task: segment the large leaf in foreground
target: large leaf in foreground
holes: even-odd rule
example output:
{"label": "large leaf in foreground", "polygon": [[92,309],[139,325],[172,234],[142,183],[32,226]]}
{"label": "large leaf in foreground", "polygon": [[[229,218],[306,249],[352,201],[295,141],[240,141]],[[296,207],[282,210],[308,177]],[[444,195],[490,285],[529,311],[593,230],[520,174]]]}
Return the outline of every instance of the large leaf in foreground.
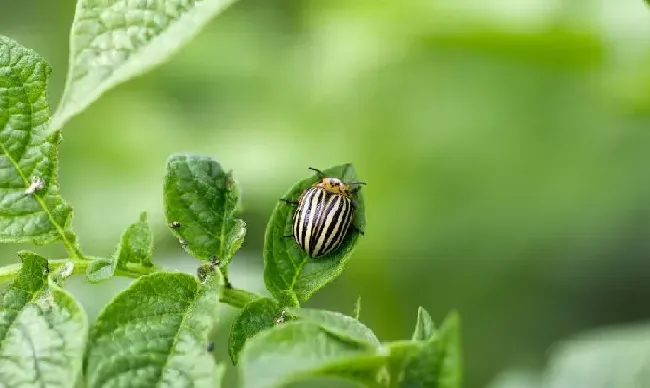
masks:
{"label": "large leaf in foreground", "polygon": [[218,14],[235,0],[193,0],[140,1],[122,0],[78,0],[70,35],[70,52],[69,69],[63,96],[52,121],[53,128],[59,129],[72,117],[82,111],[95,101],[106,91],[125,81],[148,71],[166,60],[196,35]]}
{"label": "large leaf in foreground", "polygon": [[74,237],[68,229],[72,213],[71,207],[59,195],[57,168],[57,150],[61,137],[59,132],[48,130],[49,110],[46,94],[47,82],[51,70],[48,64],[36,53],[1,35],[0,38],[0,242],[11,242],[45,244],[61,239],[66,240],[66,246],[74,246]]}
{"label": "large leaf in foreground", "polygon": [[[264,252],[264,279],[268,290],[285,305],[296,305],[295,301],[306,301],[318,290],[341,274],[354,249],[359,237],[359,233],[351,229],[338,249],[324,257],[313,259],[301,250],[292,238],[285,237],[291,235],[294,206],[278,201],[266,228]],[[326,176],[340,178],[346,181],[354,181],[358,180],[352,164],[344,164],[323,171]],[[312,175],[294,185],[282,198],[297,200],[303,191],[318,181],[318,175]],[[357,210],[353,223],[363,231],[365,227],[365,213],[363,197],[360,191],[356,197]]]}
{"label": "large leaf in foreground", "polygon": [[650,386],[650,335],[650,325],[646,324],[633,325],[594,330],[578,335],[555,346],[550,357],[549,366],[544,377],[542,387],[547,388],[562,388],[585,387],[593,388],[628,387],[645,387]]}
{"label": "large leaf in foreground", "polygon": [[240,357],[240,376],[244,388],[266,388],[279,387],[289,382],[323,376],[342,378],[363,383],[370,387],[377,386],[378,373],[386,363],[387,356],[371,352],[355,343],[342,340],[324,330],[318,325],[309,322],[291,321],[262,332],[247,341]]}
{"label": "large leaf in foreground", "polygon": [[2,296],[0,308],[0,373],[0,385],[9,387],[36,386],[60,388],[61,387],[74,387],[76,379],[81,370],[83,355],[86,343],[88,326],[86,314],[76,300],[49,279],[48,263],[46,259],[30,252],[20,252],[22,266],[18,277],[9,287]]}
{"label": "large leaf in foreground", "polygon": [[86,379],[88,387],[111,387],[115,386],[144,387],[175,387],[182,386],[205,387],[218,387],[223,373],[222,366],[217,365],[206,350],[207,336],[217,318],[218,300],[223,280],[219,271],[212,271],[201,284],[194,276],[182,273],[158,273],[141,277],[122,292],[101,312],[94,327],[90,331],[86,365]]}
{"label": "large leaf in foreground", "polygon": [[243,242],[246,230],[244,221],[235,217],[239,202],[239,190],[230,173],[225,172],[219,163],[208,157],[183,154],[171,155],[167,163],[167,171],[164,181],[164,198],[165,214],[171,229],[175,236],[181,240],[186,250],[195,257],[206,260],[216,257],[220,262],[220,267],[225,268]]}

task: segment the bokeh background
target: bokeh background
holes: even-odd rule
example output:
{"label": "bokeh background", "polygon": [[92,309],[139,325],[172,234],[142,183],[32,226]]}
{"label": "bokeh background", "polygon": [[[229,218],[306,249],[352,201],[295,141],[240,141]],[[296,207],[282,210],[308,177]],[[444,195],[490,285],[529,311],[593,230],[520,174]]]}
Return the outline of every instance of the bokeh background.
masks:
{"label": "bokeh background", "polygon": [[[211,155],[233,171],[242,188],[248,235],[232,266],[234,285],[262,292],[262,252],[265,224],[276,201],[294,182],[310,174],[307,166],[326,167],[351,161],[368,185],[365,189],[368,225],[345,274],[314,297],[307,305],[351,313],[356,297],[362,296],[361,319],[384,340],[409,339],[419,305],[428,309],[438,323],[453,308],[462,316],[467,387],[484,387],[506,370],[523,370],[533,375],[543,368],[552,344],[585,329],[650,320],[650,50],[650,9],[640,0],[613,1],[561,0],[467,0],[357,1],[241,0],[213,21],[208,28],[166,64],[111,91],[66,125],[60,154],[62,194],[75,206],[74,224],[86,254],[110,256],[122,232],[144,209],[150,213],[156,235],[156,261],[170,268],[193,272],[197,262],[186,255],[166,229],[162,209],[162,179],[167,157],[176,151]],[[52,110],[56,106],[65,80],[68,55],[68,34],[74,11],[74,0],[0,0],[0,32],[43,55],[53,67],[49,91]],[[118,278],[93,287],[79,277],[68,284],[93,319],[103,304],[130,281]],[[224,333],[233,316],[228,313],[216,331],[217,357],[226,357]],[[0,246],[0,263],[16,262],[16,249],[30,246]],[[52,257],[66,255],[57,244],[36,249]]]}

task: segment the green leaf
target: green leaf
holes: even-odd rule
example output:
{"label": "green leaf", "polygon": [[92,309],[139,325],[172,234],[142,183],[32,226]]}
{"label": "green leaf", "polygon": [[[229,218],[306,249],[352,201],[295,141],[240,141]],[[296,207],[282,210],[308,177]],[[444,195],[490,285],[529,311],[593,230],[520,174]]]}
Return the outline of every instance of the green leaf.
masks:
{"label": "green leaf", "polygon": [[49,110],[46,93],[47,82],[51,70],[48,64],[36,53],[3,36],[0,36],[0,171],[0,243],[24,243],[45,244],[62,239],[73,257],[81,257],[76,245],[76,238],[69,228],[73,210],[62,198],[59,193],[57,168],[57,151],[61,136],[60,132],[48,130]]}
{"label": "green leaf", "polygon": [[361,297],[359,296],[356,301],[354,306],[353,315],[354,319],[358,320],[360,315],[361,305]]}
{"label": "green leaf", "polygon": [[387,355],[369,354],[367,355],[359,355],[336,362],[332,362],[327,364],[321,368],[316,368],[306,373],[296,375],[296,380],[318,377],[332,377],[358,383],[367,388],[386,388],[385,384],[381,382],[381,375],[384,370],[388,359]]}
{"label": "green leaf", "polygon": [[192,39],[218,14],[235,1],[231,0],[197,0],[193,1],[179,0],[154,1],[104,0],[78,0],[70,35],[70,51],[69,68],[64,93],[52,121],[52,128],[59,129],[72,117],[84,110],[108,90],[132,78],[149,71],[166,60]]}
{"label": "green leaf", "polygon": [[414,332],[412,336],[412,340],[423,340],[423,341],[431,339],[435,334],[435,327],[430,315],[424,308],[420,307],[419,306],[416,326]]}
{"label": "green leaf", "polygon": [[[460,388],[462,381],[462,362],[459,333],[459,318],[457,312],[452,312],[444,321],[438,333],[433,333],[428,339],[411,342],[421,347],[414,353],[412,348],[403,347],[402,352],[391,352],[393,357],[403,358],[403,371],[400,377],[401,386],[407,387],[440,388]],[[422,327],[421,334],[433,329],[430,315],[421,307],[418,311],[418,323],[415,328],[418,334],[418,326]]]}
{"label": "green leaf", "polygon": [[116,264],[114,259],[101,258],[97,258],[92,261],[88,265],[86,272],[86,276],[88,280],[92,283],[97,283],[110,278],[115,274],[115,268]]}
{"label": "green leaf", "polygon": [[235,253],[240,247],[245,236],[246,228],[243,220],[234,217],[239,206],[239,190],[231,174],[224,171],[219,163],[210,158],[184,154],[177,154],[170,157],[167,164],[167,171],[164,181],[164,201],[166,218],[174,235],[182,241],[185,248],[194,257],[205,260],[215,257],[220,260],[220,268],[226,268]]}
{"label": "green leaf", "polygon": [[[436,360],[437,343],[434,341],[421,341],[401,340],[387,343],[383,345],[387,350],[390,355],[388,365],[388,376],[384,376],[391,387],[436,387],[434,379],[434,384],[425,384],[421,381],[406,379],[406,373],[411,371],[406,368],[413,369],[414,365],[419,369],[429,368],[434,375],[437,368]],[[420,365],[415,364],[419,361]]]}
{"label": "green leaf", "polygon": [[[543,388],[539,370],[517,367],[511,367],[500,372],[495,376],[485,388]],[[577,387],[583,385],[579,384],[577,385],[572,385],[569,387]]]}
{"label": "green leaf", "polygon": [[645,387],[650,386],[650,371],[648,367],[650,360],[650,325],[646,324],[634,324],[591,330],[572,337],[554,346],[550,356],[548,368],[544,373],[542,387],[549,388],[587,387],[591,388],[630,387]]}
{"label": "green leaf", "polygon": [[381,368],[386,364],[387,356],[372,353],[355,343],[342,340],[313,323],[301,321],[291,321],[259,333],[247,341],[240,356],[240,376],[243,388],[265,388],[278,387],[293,381],[308,379],[317,376],[331,376],[363,381],[375,381]]}
{"label": "green leaf", "polygon": [[89,264],[86,274],[89,281],[95,283],[112,277],[117,269],[126,272],[130,272],[134,271],[139,267],[149,268],[153,266],[151,259],[153,255],[153,232],[148,222],[146,212],[142,212],[138,221],[130,225],[122,235],[112,259],[100,258],[95,260]]}
{"label": "green leaf", "polygon": [[343,340],[357,343],[370,349],[377,349],[380,343],[375,334],[367,327],[356,319],[337,312],[324,310],[301,308],[287,308],[286,312],[302,320],[316,324],[329,333]]}
{"label": "green leaf", "polygon": [[88,326],[86,314],[75,299],[49,279],[48,263],[46,259],[31,252],[21,251],[19,255],[22,261],[21,269],[18,277],[8,288],[2,296],[0,311],[0,365],[0,380],[3,386],[12,387],[28,386],[59,387],[74,387],[75,381],[81,370],[84,350],[86,345]]}
{"label": "green leaf", "polygon": [[128,269],[128,264],[137,264],[144,267],[150,267],[154,265],[151,260],[153,255],[154,239],[153,232],[148,222],[146,212],[142,212],[139,221],[129,226],[122,236],[116,251],[117,267],[121,269]]}
{"label": "green leaf", "polygon": [[439,345],[442,361],[438,375],[440,388],[458,388],[462,386],[463,364],[461,340],[460,339],[460,318],[457,312],[453,311],[445,318],[438,333]]}
{"label": "green leaf", "polygon": [[217,319],[218,299],[220,295],[223,280],[219,271],[212,271],[200,282],[192,275],[181,273],[157,273],[139,278],[103,309],[90,332],[85,371],[88,388],[115,386],[144,387],[175,387],[179,386],[212,387],[219,386],[224,367],[216,365],[206,348],[208,334]]}
{"label": "green leaf", "polygon": [[459,335],[459,318],[457,312],[452,312],[444,321],[439,332],[435,332],[431,318],[427,311],[420,307],[418,311],[418,321],[412,341],[398,341],[385,344],[390,354],[389,367],[391,386],[431,388],[460,388],[462,383],[462,360]]}
{"label": "green leaf", "polygon": [[282,311],[277,301],[269,298],[259,298],[246,304],[234,321],[229,336],[229,354],[234,365],[237,364],[240,353],[246,341],[261,331],[274,327],[276,319],[281,315]]}
{"label": "green leaf", "polygon": [[[266,229],[264,253],[264,278],[267,289],[283,304],[290,306],[290,300],[306,301],[318,290],[340,275],[351,256],[359,237],[359,232],[351,230],[344,239],[340,247],[325,257],[313,259],[303,252],[293,239],[284,236],[291,235],[292,225],[292,217],[295,207],[278,200]],[[340,178],[346,181],[358,181],[352,164],[344,164],[323,171],[327,176]],[[282,198],[297,200],[303,191],[318,181],[318,175],[313,175],[295,184]],[[365,227],[365,213],[363,197],[360,191],[356,197],[357,211],[355,215],[354,224],[363,231]]]}

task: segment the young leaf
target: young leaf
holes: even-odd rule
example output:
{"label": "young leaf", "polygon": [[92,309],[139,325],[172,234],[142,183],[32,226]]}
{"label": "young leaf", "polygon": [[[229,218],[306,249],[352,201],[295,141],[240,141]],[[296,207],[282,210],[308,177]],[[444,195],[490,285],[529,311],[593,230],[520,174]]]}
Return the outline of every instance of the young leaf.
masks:
{"label": "young leaf", "polygon": [[[439,388],[460,388],[462,381],[462,360],[459,335],[459,318],[457,313],[453,312],[444,321],[439,332],[431,335],[428,339],[412,341],[411,345],[398,343],[395,349],[391,349],[391,356],[393,365],[402,364],[402,373],[397,377],[394,370],[391,378],[399,378],[402,386],[413,386]],[[433,329],[429,314],[421,307],[418,312],[418,326],[423,320],[422,327]],[[420,332],[428,331],[425,329]]]}
{"label": "young leaf", "polygon": [[0,167],[0,232],[0,243],[24,243],[45,244],[62,239],[72,257],[80,257],[74,235],[69,228],[73,210],[59,195],[57,167],[57,151],[61,136],[60,132],[48,130],[49,110],[46,94],[47,81],[51,70],[48,64],[36,53],[3,36],[0,36]]}
{"label": "young leaf", "polygon": [[240,356],[240,378],[243,382],[243,388],[265,388],[278,387],[290,382],[317,376],[328,376],[367,381],[369,376],[376,377],[380,369],[386,362],[386,356],[373,353],[366,350],[354,343],[341,340],[324,330],[319,325],[302,321],[290,321],[260,333],[247,341]]}
{"label": "young leaf", "polygon": [[82,308],[73,297],[50,280],[47,259],[30,252],[22,251],[18,253],[23,263],[18,277],[9,287],[2,296],[0,308],[0,356],[3,366],[0,370],[0,380],[5,387],[31,386],[74,387],[76,379],[81,370],[88,329],[87,317]]}
{"label": "young leaf", "polygon": [[116,263],[114,259],[101,258],[97,258],[88,264],[86,272],[86,277],[90,283],[97,283],[110,278],[114,275],[115,271]]}
{"label": "young leaf", "polygon": [[115,386],[161,386],[172,387],[182,385],[191,385],[197,387],[217,387],[223,371],[208,354],[206,348],[208,334],[217,317],[218,300],[223,280],[219,271],[211,271],[200,284],[195,277],[185,273],[157,273],[139,278],[104,308],[90,332],[85,369],[86,382],[89,388]]}
{"label": "young leaf", "polygon": [[353,315],[354,319],[358,320],[360,315],[361,305],[361,297],[359,296],[356,301],[354,306]]}
{"label": "young leaf", "polygon": [[[310,258],[296,243],[290,236],[292,229],[292,216],[296,206],[278,201],[266,228],[264,252],[264,278],[266,286],[273,296],[282,302],[293,299],[300,301],[306,301],[318,290],[341,274],[359,238],[359,233],[354,230],[350,230],[339,247],[335,251],[324,257],[315,259]],[[345,181],[357,181],[356,172],[351,164],[344,164],[323,171],[326,176],[339,178]],[[318,181],[318,175],[313,175],[295,184],[282,198],[297,200],[303,191]],[[363,197],[360,191],[355,197],[356,209],[354,225],[363,231],[365,227],[365,214]]]}
{"label": "young leaf", "polygon": [[122,270],[128,272],[132,270],[133,266],[138,267],[153,267],[151,259],[153,254],[153,232],[148,222],[146,212],[142,212],[139,221],[132,224],[125,230],[117,247],[112,259],[99,258],[93,261],[88,267],[86,272],[88,280],[95,283],[109,278],[114,275],[116,269]]}
{"label": "young leaf", "polygon": [[170,157],[167,164],[167,171],[164,181],[164,201],[166,218],[174,235],[184,242],[185,249],[196,258],[207,260],[215,256],[220,262],[220,267],[225,268],[242,244],[246,230],[244,221],[235,217],[239,202],[239,190],[230,173],[226,173],[219,163],[210,158],[183,154],[177,154]]}
{"label": "young leaf", "polygon": [[423,308],[419,306],[416,326],[411,340],[416,341],[418,340],[423,341],[430,340],[435,334],[435,327],[432,319],[429,313]]}
{"label": "young leaf", "polygon": [[281,315],[282,311],[277,301],[269,298],[260,298],[246,304],[234,321],[230,332],[229,341],[229,354],[234,365],[237,364],[240,353],[247,339],[262,331],[273,327],[277,318]]}
{"label": "young leaf", "polygon": [[302,320],[316,324],[329,333],[346,341],[358,343],[361,346],[367,347],[370,349],[377,349],[380,343],[375,334],[367,327],[356,319],[337,312],[324,310],[301,308],[286,308],[288,313]]}
{"label": "young leaf", "polygon": [[460,318],[457,312],[453,311],[446,317],[441,326],[439,332],[439,345],[442,361],[439,372],[439,386],[442,388],[458,388],[462,386],[463,364],[462,351],[460,337]]}
{"label": "young leaf", "polygon": [[64,93],[52,121],[52,128],[60,129],[69,119],[82,111],[95,101],[106,91],[161,64],[199,33],[212,19],[235,0],[197,0],[193,1],[177,0],[155,1],[103,0],[78,0],[70,35],[70,51],[69,68]]}
{"label": "young leaf", "polygon": [[142,212],[139,221],[129,226],[122,236],[115,255],[117,263],[117,267],[121,269],[128,269],[128,264],[136,264],[145,267],[149,267],[153,266],[151,259],[153,255],[154,239],[152,230],[148,222],[146,212]]}

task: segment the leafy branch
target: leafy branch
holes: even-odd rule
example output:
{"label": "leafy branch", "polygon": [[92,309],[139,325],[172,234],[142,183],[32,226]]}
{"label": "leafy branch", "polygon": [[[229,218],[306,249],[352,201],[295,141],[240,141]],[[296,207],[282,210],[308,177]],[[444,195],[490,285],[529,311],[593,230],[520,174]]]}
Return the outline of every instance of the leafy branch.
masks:
{"label": "leafy branch", "polygon": [[[208,337],[218,318],[223,303],[240,309],[229,332],[228,351],[232,362],[240,370],[242,387],[277,387],[293,381],[322,376],[349,380],[371,387],[412,387],[460,388],[462,362],[457,314],[451,313],[437,331],[427,311],[420,309],[412,340],[382,343],[370,328],[360,322],[360,299],[350,317],[337,312],[299,307],[315,293],[342,273],[360,239],[357,231],[346,234],[338,249],[319,259],[308,257],[286,233],[291,231],[293,208],[279,201],[267,224],[264,245],[264,281],[269,295],[259,295],[233,286],[228,277],[228,267],[243,244],[247,226],[240,217],[241,191],[233,173],[208,156],[176,153],[169,158],[162,182],[165,214],[169,230],[188,254],[202,261],[195,274],[173,272],[154,264],[154,235],[145,211],[125,229],[111,257],[96,257],[82,253],[72,226],[72,208],[59,194],[57,153],[63,125],[114,86],[147,71],[168,58],[232,1],[222,0],[135,2],[124,0],[79,0],[70,34],[71,47],[68,77],[59,107],[50,121],[45,91],[51,67],[37,54],[4,36],[0,40],[0,242],[46,244],[61,240],[70,258],[49,260],[29,251],[18,252],[21,262],[0,268],[0,283],[9,283],[0,299],[0,360],[11,360],[12,368],[0,368],[0,381],[9,386],[30,385],[65,387],[146,386],[177,386],[220,387],[226,363],[207,356],[213,349]],[[135,280],[102,309],[96,321],[91,325],[81,304],[63,289],[67,278],[81,274],[92,284],[118,276]],[[324,169],[326,175],[349,181],[359,180],[351,163]],[[313,174],[297,182],[283,197],[295,198],[321,178]],[[355,226],[365,227],[365,205],[360,192],[355,195]]]}

